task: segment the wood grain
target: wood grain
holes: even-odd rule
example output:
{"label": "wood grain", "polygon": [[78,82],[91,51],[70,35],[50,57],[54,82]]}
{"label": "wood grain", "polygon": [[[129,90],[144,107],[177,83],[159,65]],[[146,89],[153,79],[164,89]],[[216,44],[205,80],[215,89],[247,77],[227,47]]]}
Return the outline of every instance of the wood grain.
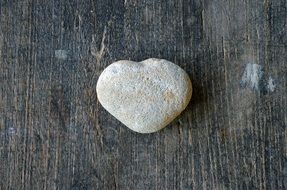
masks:
{"label": "wood grain", "polygon": [[[286,29],[287,15],[287,0],[175,0],[93,0],[87,1],[65,0],[58,1],[28,0],[0,0],[0,189],[173,189],[287,189],[287,103],[286,99],[287,87],[286,77],[287,43]],[[103,69],[116,60],[125,59],[140,61],[150,57],[164,58],[176,63],[188,72],[193,82],[194,92],[190,105],[174,122],[158,133],[143,135],[132,132],[104,110],[98,102],[95,91],[95,87],[98,77]]]}

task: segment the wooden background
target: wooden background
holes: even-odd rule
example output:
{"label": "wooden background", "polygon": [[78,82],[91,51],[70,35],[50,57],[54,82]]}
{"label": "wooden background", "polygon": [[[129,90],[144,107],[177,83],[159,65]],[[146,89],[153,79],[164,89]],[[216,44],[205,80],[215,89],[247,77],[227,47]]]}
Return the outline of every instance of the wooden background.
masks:
{"label": "wooden background", "polygon": [[[232,189],[287,189],[287,98],[286,66],[287,54],[287,0],[104,0],[0,0],[0,180],[0,189],[37,189],[109,189],[143,189],[213,189],[217,190]],[[188,107],[178,118],[162,131],[145,135],[133,132],[124,126],[101,107],[96,97],[95,88],[98,77],[103,69],[116,60],[125,59],[140,61],[150,57],[164,58],[173,62],[185,69],[192,79],[194,90],[192,100]]]}

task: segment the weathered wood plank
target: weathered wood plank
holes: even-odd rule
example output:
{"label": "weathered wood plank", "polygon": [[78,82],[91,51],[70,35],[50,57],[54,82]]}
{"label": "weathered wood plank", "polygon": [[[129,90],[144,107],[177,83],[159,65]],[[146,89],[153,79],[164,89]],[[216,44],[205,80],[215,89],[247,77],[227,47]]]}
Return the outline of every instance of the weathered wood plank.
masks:
{"label": "weathered wood plank", "polygon": [[[287,47],[286,24],[287,19],[286,0],[235,0],[231,1],[191,0],[166,1],[162,0],[123,0],[119,1],[105,0],[78,1],[72,0],[51,1],[29,0],[12,1],[8,0],[0,0],[0,189],[287,189],[287,131],[286,98],[287,88],[286,73]],[[125,127],[102,108],[96,98],[95,87],[98,76],[104,68],[115,60],[124,59],[139,61],[151,57],[165,58],[176,63],[188,72],[193,82],[194,92],[191,103],[181,116],[166,128],[158,133],[145,135],[134,133]]]}

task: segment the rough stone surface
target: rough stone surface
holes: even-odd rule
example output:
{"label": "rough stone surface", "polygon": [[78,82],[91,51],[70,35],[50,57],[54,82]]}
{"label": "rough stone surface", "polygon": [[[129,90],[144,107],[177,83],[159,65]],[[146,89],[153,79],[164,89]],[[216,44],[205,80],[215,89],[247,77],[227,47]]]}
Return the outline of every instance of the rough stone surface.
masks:
{"label": "rough stone surface", "polygon": [[190,100],[192,92],[192,84],[186,72],[178,66],[166,60],[153,58],[140,62],[136,62],[123,60],[114,63],[110,65],[103,71],[98,80],[97,87],[97,91],[98,99],[104,108],[124,124],[134,131],[142,133],[150,133],[158,131],[167,125],[184,110]]}

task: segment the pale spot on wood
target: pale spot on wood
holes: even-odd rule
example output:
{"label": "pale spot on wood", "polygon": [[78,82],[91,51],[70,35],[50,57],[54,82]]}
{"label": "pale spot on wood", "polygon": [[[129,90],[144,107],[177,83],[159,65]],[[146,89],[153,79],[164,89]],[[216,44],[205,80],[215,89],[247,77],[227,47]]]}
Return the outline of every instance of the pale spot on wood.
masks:
{"label": "pale spot on wood", "polygon": [[262,66],[261,66],[257,64],[248,63],[245,68],[242,78],[241,83],[246,86],[248,86],[252,89],[259,90],[259,84],[261,79],[263,75]]}
{"label": "pale spot on wood", "polygon": [[65,50],[55,50],[55,57],[62,60],[66,60],[68,56],[68,52]]}
{"label": "pale spot on wood", "polygon": [[274,81],[270,75],[268,82],[267,87],[270,92],[273,92],[275,89],[276,85]]}

